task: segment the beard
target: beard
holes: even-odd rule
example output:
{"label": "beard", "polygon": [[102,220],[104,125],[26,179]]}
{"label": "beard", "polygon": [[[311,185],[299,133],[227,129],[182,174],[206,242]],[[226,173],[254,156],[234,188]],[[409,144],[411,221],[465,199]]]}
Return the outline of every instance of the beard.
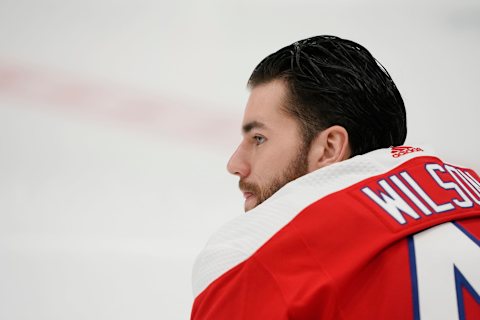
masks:
{"label": "beard", "polygon": [[295,157],[281,173],[271,179],[265,186],[261,186],[255,183],[246,182],[242,180],[239,181],[239,186],[241,190],[251,192],[256,197],[257,201],[253,207],[249,209],[245,208],[245,212],[246,212],[254,208],[269,198],[286,184],[308,173],[308,161],[307,157],[308,153],[308,149],[306,145],[302,145],[297,152]]}

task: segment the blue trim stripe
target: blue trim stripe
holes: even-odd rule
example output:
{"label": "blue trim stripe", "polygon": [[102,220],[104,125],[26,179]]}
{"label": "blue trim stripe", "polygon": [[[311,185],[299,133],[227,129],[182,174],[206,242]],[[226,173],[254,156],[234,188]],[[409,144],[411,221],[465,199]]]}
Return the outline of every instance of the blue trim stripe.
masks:
{"label": "blue trim stripe", "polygon": [[413,310],[414,314],[413,315],[414,320],[420,320],[419,307],[418,287],[417,270],[416,263],[415,248],[413,236],[408,237],[409,257],[410,271],[412,288]]}

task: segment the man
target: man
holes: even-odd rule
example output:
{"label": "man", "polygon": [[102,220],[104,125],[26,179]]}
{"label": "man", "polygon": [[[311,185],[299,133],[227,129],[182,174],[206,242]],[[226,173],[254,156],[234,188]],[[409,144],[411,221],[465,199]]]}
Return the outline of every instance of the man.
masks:
{"label": "man", "polygon": [[195,299],[191,319],[202,319],[443,319],[480,319],[480,178],[472,170],[444,163],[421,148],[402,146],[406,137],[406,116],[402,98],[387,71],[359,44],[332,36],[320,36],[299,41],[268,56],[254,70],[249,80],[251,94],[246,107],[242,127],[243,139],[228,163],[228,171],[237,176],[248,213],[230,222],[211,238],[194,266],[193,281]]}

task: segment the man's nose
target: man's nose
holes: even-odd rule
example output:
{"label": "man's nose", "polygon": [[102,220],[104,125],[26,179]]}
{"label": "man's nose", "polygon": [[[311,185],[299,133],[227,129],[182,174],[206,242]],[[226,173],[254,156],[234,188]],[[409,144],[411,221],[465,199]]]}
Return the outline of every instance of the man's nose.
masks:
{"label": "man's nose", "polygon": [[248,176],[250,173],[250,167],[246,158],[246,154],[245,154],[244,150],[242,150],[241,146],[239,146],[232,155],[229,160],[227,164],[227,169],[229,173],[239,176],[240,178],[244,178]]}

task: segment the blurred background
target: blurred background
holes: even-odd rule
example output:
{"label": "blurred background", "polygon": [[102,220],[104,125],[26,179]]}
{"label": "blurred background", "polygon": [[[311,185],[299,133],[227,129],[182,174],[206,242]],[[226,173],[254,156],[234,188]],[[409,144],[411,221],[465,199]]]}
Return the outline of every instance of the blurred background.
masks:
{"label": "blurred background", "polygon": [[480,3],[476,0],[329,1],[235,0],[176,1],[90,0],[0,0],[0,319],[188,319],[193,298],[190,285],[192,262],[211,234],[225,222],[243,213],[243,202],[235,179],[226,172],[226,162],[240,139],[240,122],[247,96],[246,81],[256,64],[267,55],[292,42],[314,35],[329,34],[351,39],[365,46],[389,71],[400,90],[407,106],[409,130],[407,144],[429,145],[451,162],[480,169],[478,136],[480,71]]}

